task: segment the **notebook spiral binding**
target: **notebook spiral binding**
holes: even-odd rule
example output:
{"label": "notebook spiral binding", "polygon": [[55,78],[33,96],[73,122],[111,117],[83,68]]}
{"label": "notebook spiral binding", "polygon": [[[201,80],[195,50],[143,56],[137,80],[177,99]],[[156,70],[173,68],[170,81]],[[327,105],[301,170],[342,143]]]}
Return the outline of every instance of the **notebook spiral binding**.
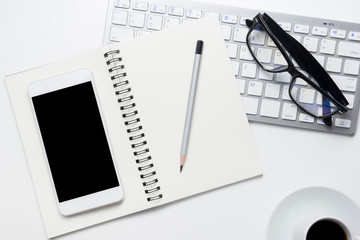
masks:
{"label": "notebook spiral binding", "polygon": [[136,110],[136,106],[130,85],[130,81],[126,79],[127,75],[125,69],[122,58],[120,55],[120,50],[112,50],[105,53],[104,55],[110,76],[117,98],[127,131],[135,159],[142,182],[142,186],[144,187],[144,191],[147,196],[147,201],[155,201],[160,199],[164,196],[160,192],[159,180],[156,178],[156,174],[150,153],[150,149],[147,147],[148,143],[145,137],[138,110]]}

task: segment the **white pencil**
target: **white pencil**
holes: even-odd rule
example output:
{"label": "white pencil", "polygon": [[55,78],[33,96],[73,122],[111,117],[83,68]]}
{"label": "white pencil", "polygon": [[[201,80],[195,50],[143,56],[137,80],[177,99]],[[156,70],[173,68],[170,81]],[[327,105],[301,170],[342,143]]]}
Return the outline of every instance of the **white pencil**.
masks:
{"label": "white pencil", "polygon": [[199,73],[201,56],[202,54],[203,43],[202,39],[197,41],[195,56],[194,64],[193,68],[191,84],[190,90],[186,115],[185,125],[184,127],[182,143],[180,155],[180,172],[182,172],[183,166],[185,162],[187,153],[189,138],[193,111],[195,99],[197,83]]}

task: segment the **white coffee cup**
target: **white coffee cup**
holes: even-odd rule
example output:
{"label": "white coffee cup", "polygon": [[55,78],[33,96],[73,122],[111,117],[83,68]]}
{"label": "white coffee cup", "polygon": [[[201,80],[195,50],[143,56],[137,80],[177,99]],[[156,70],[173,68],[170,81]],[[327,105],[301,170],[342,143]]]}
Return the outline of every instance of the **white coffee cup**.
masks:
{"label": "white coffee cup", "polygon": [[309,216],[309,217],[302,219],[295,229],[294,234],[292,239],[295,240],[306,240],[307,235],[311,227],[316,223],[324,220],[329,221],[335,223],[342,228],[342,229],[346,235],[347,238],[344,239],[349,240],[360,240],[360,236],[354,236],[353,233],[346,223],[341,219],[333,216],[320,216],[322,217],[316,216]]}

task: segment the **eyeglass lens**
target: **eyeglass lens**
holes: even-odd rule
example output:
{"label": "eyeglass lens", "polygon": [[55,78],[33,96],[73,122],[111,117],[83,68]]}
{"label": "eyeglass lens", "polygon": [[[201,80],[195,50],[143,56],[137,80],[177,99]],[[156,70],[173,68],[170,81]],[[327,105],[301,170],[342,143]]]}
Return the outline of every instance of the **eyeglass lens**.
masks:
{"label": "eyeglass lens", "polygon": [[250,46],[250,51],[252,51],[254,55],[260,64],[262,68],[269,71],[278,72],[286,70],[288,68],[288,64],[280,51],[277,47],[272,39],[269,35],[263,28],[259,23],[252,30],[249,35],[248,42]]}
{"label": "eyeglass lens", "polygon": [[338,110],[334,104],[329,99],[299,76],[298,78],[291,82],[290,87],[290,94],[294,101],[301,107],[306,111],[317,117],[323,117],[333,113]]}

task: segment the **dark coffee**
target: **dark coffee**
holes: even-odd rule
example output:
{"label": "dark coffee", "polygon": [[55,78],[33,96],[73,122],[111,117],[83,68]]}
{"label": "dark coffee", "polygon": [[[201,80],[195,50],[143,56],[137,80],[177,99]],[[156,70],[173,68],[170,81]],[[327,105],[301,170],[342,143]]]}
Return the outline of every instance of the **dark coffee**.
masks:
{"label": "dark coffee", "polygon": [[347,234],[341,225],[331,220],[320,220],[312,225],[309,230],[306,237],[306,240],[348,240]]}

